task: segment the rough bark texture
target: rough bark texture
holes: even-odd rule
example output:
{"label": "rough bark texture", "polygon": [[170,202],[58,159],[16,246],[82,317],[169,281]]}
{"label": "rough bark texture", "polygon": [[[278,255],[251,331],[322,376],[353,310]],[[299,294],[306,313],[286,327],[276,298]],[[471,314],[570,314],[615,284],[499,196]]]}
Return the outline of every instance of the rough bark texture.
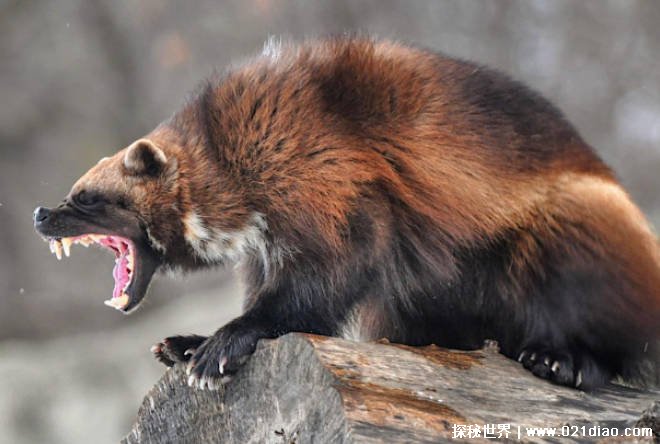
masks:
{"label": "rough bark texture", "polygon": [[[290,334],[275,340],[261,340],[254,356],[224,390],[212,392],[188,388],[184,368],[175,367],[167,372],[146,397],[138,413],[137,422],[123,443],[217,442],[230,443],[395,443],[452,441],[453,425],[511,424],[511,439],[517,439],[517,427],[540,427],[585,426],[616,427],[622,434],[625,427],[639,426],[654,427],[656,441],[659,435],[660,391],[641,391],[615,386],[591,394],[552,385],[531,375],[516,363],[499,354],[494,346],[470,352],[448,350],[433,346],[418,348],[386,343],[357,343],[339,339],[299,334]],[[561,437],[554,442],[597,441],[593,438],[576,436],[572,438]],[[638,442],[653,442],[653,438],[644,438]],[[524,437],[525,441],[543,440]],[[614,442],[631,442],[620,438]],[[479,442],[478,438],[466,442]]]}

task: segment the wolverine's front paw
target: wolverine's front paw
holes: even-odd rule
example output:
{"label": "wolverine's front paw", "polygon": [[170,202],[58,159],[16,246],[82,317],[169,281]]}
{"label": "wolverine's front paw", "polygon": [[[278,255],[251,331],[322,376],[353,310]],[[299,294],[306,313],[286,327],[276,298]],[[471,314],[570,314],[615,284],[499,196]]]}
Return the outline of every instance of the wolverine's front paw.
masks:
{"label": "wolverine's front paw", "polygon": [[231,323],[218,331],[199,346],[190,359],[187,368],[187,374],[189,375],[188,384],[202,389],[206,388],[214,389],[229,381],[231,377],[254,351],[258,340],[267,336],[264,331],[253,327],[247,327],[239,323]]}
{"label": "wolverine's front paw", "polygon": [[192,335],[186,336],[173,336],[164,339],[160,342],[151,347],[151,351],[158,360],[169,367],[173,366],[176,362],[187,362],[195,351],[207,338],[206,336]]}

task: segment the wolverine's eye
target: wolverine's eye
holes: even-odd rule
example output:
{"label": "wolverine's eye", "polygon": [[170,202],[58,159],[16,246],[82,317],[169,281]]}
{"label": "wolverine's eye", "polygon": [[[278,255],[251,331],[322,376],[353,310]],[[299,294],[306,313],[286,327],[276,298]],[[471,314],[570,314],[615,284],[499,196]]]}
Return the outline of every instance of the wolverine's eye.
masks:
{"label": "wolverine's eye", "polygon": [[74,196],[74,201],[78,206],[90,209],[97,207],[104,202],[102,198],[98,193],[91,191],[83,190]]}

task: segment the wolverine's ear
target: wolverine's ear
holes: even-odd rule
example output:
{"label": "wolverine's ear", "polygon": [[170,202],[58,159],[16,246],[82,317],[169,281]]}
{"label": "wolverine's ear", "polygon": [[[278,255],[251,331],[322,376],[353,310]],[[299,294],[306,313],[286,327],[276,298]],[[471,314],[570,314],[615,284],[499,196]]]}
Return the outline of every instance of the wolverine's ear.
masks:
{"label": "wolverine's ear", "polygon": [[139,175],[144,174],[152,176],[158,176],[163,170],[167,163],[167,158],[162,150],[157,147],[154,143],[147,139],[139,139],[128,147],[123,160],[124,166],[130,174]]}

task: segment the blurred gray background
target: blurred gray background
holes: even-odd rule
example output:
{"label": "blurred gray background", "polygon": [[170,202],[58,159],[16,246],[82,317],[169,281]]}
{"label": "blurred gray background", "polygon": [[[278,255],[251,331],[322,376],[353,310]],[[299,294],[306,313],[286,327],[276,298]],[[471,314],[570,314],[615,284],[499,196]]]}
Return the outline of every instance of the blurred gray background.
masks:
{"label": "blurred gray background", "polygon": [[170,115],[194,87],[208,72],[257,53],[269,36],[293,38],[358,31],[411,42],[502,69],[552,99],[615,170],[637,202],[656,226],[660,220],[660,60],[660,1],[418,1],[370,0],[303,1],[257,0],[227,1],[121,0],[1,0],[0,7],[0,428],[3,442],[116,442],[128,430],[143,396],[164,369],[150,359],[149,345],[165,335],[188,332],[208,333],[240,312],[240,289],[229,271],[219,270],[174,281],[166,277],[157,277],[145,308],[129,318],[101,305],[112,291],[112,258],[107,253],[75,247],[71,258],[58,262],[31,228],[31,212],[36,205],[55,205],[68,191],[74,180],[102,157],[120,149]]}

